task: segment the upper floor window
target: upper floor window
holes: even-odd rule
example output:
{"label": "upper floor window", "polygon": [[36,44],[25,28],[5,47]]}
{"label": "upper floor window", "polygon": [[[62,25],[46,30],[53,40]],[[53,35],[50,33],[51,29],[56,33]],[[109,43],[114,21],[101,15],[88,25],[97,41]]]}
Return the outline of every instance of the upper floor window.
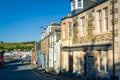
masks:
{"label": "upper floor window", "polygon": [[81,29],[80,27],[81,36],[85,35],[85,17],[84,17],[82,18],[81,19]]}
{"label": "upper floor window", "polygon": [[104,8],[104,31],[107,32],[108,30],[108,8]]}
{"label": "upper floor window", "polygon": [[63,34],[63,39],[65,39],[66,35],[65,37],[66,33],[65,25],[63,23],[63,32],[62,36]]}
{"label": "upper floor window", "polygon": [[82,7],[82,2],[81,1],[83,0],[78,0],[78,7]]}
{"label": "upper floor window", "polygon": [[98,33],[102,31],[102,25],[101,27],[102,21],[102,14],[100,9],[97,13],[98,14],[98,18],[97,23],[98,23],[98,27],[97,30],[98,28]]}
{"label": "upper floor window", "polygon": [[75,8],[75,0],[74,0],[71,2],[72,10],[76,9]]}
{"label": "upper floor window", "polygon": [[69,22],[69,37],[73,36],[72,35],[72,24],[73,23]]}

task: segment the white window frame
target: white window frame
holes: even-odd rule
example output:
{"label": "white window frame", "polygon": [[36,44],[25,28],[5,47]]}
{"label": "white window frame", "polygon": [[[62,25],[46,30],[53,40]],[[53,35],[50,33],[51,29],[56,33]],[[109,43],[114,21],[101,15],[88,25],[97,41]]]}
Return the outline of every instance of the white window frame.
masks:
{"label": "white window frame", "polygon": [[76,5],[75,0],[73,0],[71,3],[71,11],[75,9],[75,3]]}
{"label": "white window frame", "polygon": [[98,72],[101,72],[101,51],[99,51],[98,56]]}
{"label": "white window frame", "polygon": [[82,17],[81,20],[80,33],[81,36],[84,36],[85,34],[85,17]]}
{"label": "white window frame", "polygon": [[[79,3],[79,0],[77,0],[77,8],[83,8],[83,0],[81,0]],[[79,6],[80,3],[81,6]]]}
{"label": "white window frame", "polygon": [[100,9],[97,13],[98,17],[98,18],[97,22],[98,20],[98,26],[97,31],[99,34],[102,30],[102,11]]}
{"label": "white window frame", "polygon": [[104,56],[105,60],[104,58],[105,62],[104,60],[105,64],[104,67],[105,73],[108,73],[108,51],[105,51],[105,58]]}
{"label": "white window frame", "polygon": [[108,8],[106,8],[108,7],[104,8],[104,32],[107,32],[108,30]]}

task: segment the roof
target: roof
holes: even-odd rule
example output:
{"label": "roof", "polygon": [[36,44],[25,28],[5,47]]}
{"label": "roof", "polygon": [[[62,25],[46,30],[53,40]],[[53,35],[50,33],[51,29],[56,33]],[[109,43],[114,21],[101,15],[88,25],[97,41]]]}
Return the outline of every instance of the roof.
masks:
{"label": "roof", "polygon": [[54,22],[49,25],[51,26],[60,26],[62,24]]}
{"label": "roof", "polygon": [[[72,18],[84,12],[97,6],[109,0],[97,0],[97,4],[85,9],[74,15],[64,17],[60,20],[63,20],[67,18]],[[72,1],[74,0],[69,0]]]}

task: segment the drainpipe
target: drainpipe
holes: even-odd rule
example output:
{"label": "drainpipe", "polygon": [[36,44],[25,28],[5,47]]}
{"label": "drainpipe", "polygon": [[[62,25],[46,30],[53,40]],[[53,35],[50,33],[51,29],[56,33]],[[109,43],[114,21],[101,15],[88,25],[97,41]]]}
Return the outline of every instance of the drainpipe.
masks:
{"label": "drainpipe", "polygon": [[115,80],[115,69],[114,56],[114,39],[115,41],[114,36],[114,0],[112,0],[112,44],[113,52],[112,50],[113,54],[113,74],[112,79]]}

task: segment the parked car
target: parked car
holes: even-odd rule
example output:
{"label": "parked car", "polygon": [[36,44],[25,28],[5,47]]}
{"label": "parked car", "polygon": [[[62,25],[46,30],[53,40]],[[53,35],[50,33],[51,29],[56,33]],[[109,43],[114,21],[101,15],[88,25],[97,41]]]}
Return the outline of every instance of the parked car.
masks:
{"label": "parked car", "polygon": [[27,55],[24,55],[21,60],[21,62],[22,64],[27,63],[31,63],[31,56]]}
{"label": "parked car", "polygon": [[9,62],[13,61],[13,56],[9,53],[4,53],[4,60],[5,62]]}

